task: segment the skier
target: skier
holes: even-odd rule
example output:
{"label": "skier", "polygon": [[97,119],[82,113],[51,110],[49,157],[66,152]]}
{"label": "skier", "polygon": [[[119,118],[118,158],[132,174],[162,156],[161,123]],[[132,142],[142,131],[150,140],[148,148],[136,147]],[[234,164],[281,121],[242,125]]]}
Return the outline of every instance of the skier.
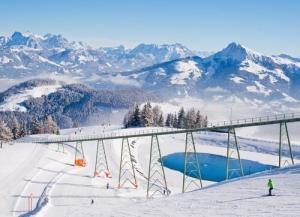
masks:
{"label": "skier", "polygon": [[107,183],[106,188],[109,189],[109,183]]}
{"label": "skier", "polygon": [[92,198],[91,203],[92,206],[94,204],[94,200]]}
{"label": "skier", "polygon": [[273,183],[271,179],[269,179],[268,182],[268,184],[267,184],[269,188],[269,192],[268,196],[272,196],[272,192],[271,192],[273,189]]}

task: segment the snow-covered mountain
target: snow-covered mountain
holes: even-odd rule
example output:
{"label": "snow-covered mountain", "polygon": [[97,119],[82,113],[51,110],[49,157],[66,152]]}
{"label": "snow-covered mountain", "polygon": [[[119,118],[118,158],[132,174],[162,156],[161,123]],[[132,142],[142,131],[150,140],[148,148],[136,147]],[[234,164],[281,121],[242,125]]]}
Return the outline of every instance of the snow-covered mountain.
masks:
{"label": "snow-covered mountain", "polygon": [[[261,54],[236,43],[231,43],[224,49],[206,58],[201,58],[197,56],[189,57],[170,61],[130,72],[116,74],[113,76],[118,77],[122,76],[128,80],[135,81],[143,88],[157,93],[163,96],[194,96],[217,101],[223,100],[238,99],[246,102],[253,103],[262,104],[267,101],[273,101],[285,103],[300,103],[300,62],[293,58],[281,55],[279,56],[270,56]],[[111,74],[109,80],[114,80]]]}
{"label": "snow-covered mountain", "polygon": [[[128,108],[133,106],[136,103],[142,103],[148,100],[156,100],[155,96],[147,93],[139,89],[129,88],[120,90],[94,89],[82,84],[67,84],[51,79],[33,79],[13,86],[0,94],[0,119],[9,124],[11,123],[11,117],[15,116],[20,121],[29,120],[33,117],[37,118],[41,120],[50,114],[61,128],[71,127],[76,122],[85,124],[113,122],[115,117],[118,119],[118,124],[123,118],[124,114]],[[113,112],[114,117],[110,117]]]}
{"label": "snow-covered mountain", "polygon": [[98,88],[108,87],[133,86],[155,93],[165,98],[177,96],[194,96],[215,101],[225,101],[238,100],[253,104],[262,104],[267,101],[272,101],[278,104],[298,104],[300,100],[300,60],[285,54],[276,56],[264,55],[236,43],[232,43],[222,50],[215,53],[204,52],[201,58],[199,52],[193,52],[180,44],[167,45],[141,44],[132,49],[127,49],[123,46],[106,48],[93,48],[82,42],[71,42],[62,36],[49,34],[41,36],[30,33],[16,32],[8,37],[0,37],[0,82],[5,83],[17,80],[22,80],[43,75],[66,76],[71,79],[85,83]]}
{"label": "snow-covered mountain", "polygon": [[141,44],[132,49],[126,49],[122,46],[107,48],[93,48],[82,42],[72,42],[60,35],[47,34],[42,36],[31,33],[14,32],[10,37],[0,36],[0,79],[19,79],[31,77],[35,77],[41,74],[58,74],[69,75],[78,79],[85,80],[94,80],[103,73],[125,71],[132,70],[167,61],[194,55],[192,51],[180,44],[167,45]]}

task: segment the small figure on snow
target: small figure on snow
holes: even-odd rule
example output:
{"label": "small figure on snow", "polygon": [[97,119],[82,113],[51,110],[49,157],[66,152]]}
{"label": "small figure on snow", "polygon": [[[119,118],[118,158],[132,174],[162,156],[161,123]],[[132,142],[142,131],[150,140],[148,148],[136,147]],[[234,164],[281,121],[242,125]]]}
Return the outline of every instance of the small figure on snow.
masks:
{"label": "small figure on snow", "polygon": [[268,196],[272,196],[272,192],[271,192],[273,189],[273,183],[271,179],[269,179],[268,182],[269,192]]}
{"label": "small figure on snow", "polygon": [[107,189],[109,189],[109,183],[107,183],[106,188]]}
{"label": "small figure on snow", "polygon": [[92,206],[94,204],[94,200],[92,198],[91,203]]}

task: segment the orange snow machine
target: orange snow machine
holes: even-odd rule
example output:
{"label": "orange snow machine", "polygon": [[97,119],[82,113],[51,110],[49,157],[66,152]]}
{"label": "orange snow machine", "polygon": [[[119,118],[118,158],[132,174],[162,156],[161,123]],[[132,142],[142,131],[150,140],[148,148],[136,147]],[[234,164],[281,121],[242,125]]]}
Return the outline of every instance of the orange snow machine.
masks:
{"label": "orange snow machine", "polygon": [[74,164],[77,166],[84,167],[86,166],[86,162],[85,159],[76,159]]}

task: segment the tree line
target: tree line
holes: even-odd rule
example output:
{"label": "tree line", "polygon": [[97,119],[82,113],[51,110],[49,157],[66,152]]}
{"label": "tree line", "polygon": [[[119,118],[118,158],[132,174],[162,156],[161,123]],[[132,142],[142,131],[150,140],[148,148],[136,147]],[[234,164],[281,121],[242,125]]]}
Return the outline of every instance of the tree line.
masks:
{"label": "tree line", "polygon": [[202,115],[198,109],[197,111],[193,108],[186,111],[182,106],[179,111],[174,113],[169,113],[165,116],[167,120],[164,120],[164,115],[160,107],[156,106],[152,107],[151,103],[148,102],[141,107],[139,105],[135,105],[134,108],[129,110],[125,115],[123,120],[123,124],[125,128],[136,127],[162,127],[185,128],[191,129],[196,128],[206,127],[208,122],[207,116]]}
{"label": "tree line", "polygon": [[6,122],[2,120],[0,122],[0,140],[6,142],[17,139],[26,135],[37,134],[59,134],[59,128],[56,123],[51,116],[48,116],[41,120],[38,120],[38,119],[34,117],[28,121],[18,121],[18,120],[15,116],[11,116],[9,121],[9,118]]}

